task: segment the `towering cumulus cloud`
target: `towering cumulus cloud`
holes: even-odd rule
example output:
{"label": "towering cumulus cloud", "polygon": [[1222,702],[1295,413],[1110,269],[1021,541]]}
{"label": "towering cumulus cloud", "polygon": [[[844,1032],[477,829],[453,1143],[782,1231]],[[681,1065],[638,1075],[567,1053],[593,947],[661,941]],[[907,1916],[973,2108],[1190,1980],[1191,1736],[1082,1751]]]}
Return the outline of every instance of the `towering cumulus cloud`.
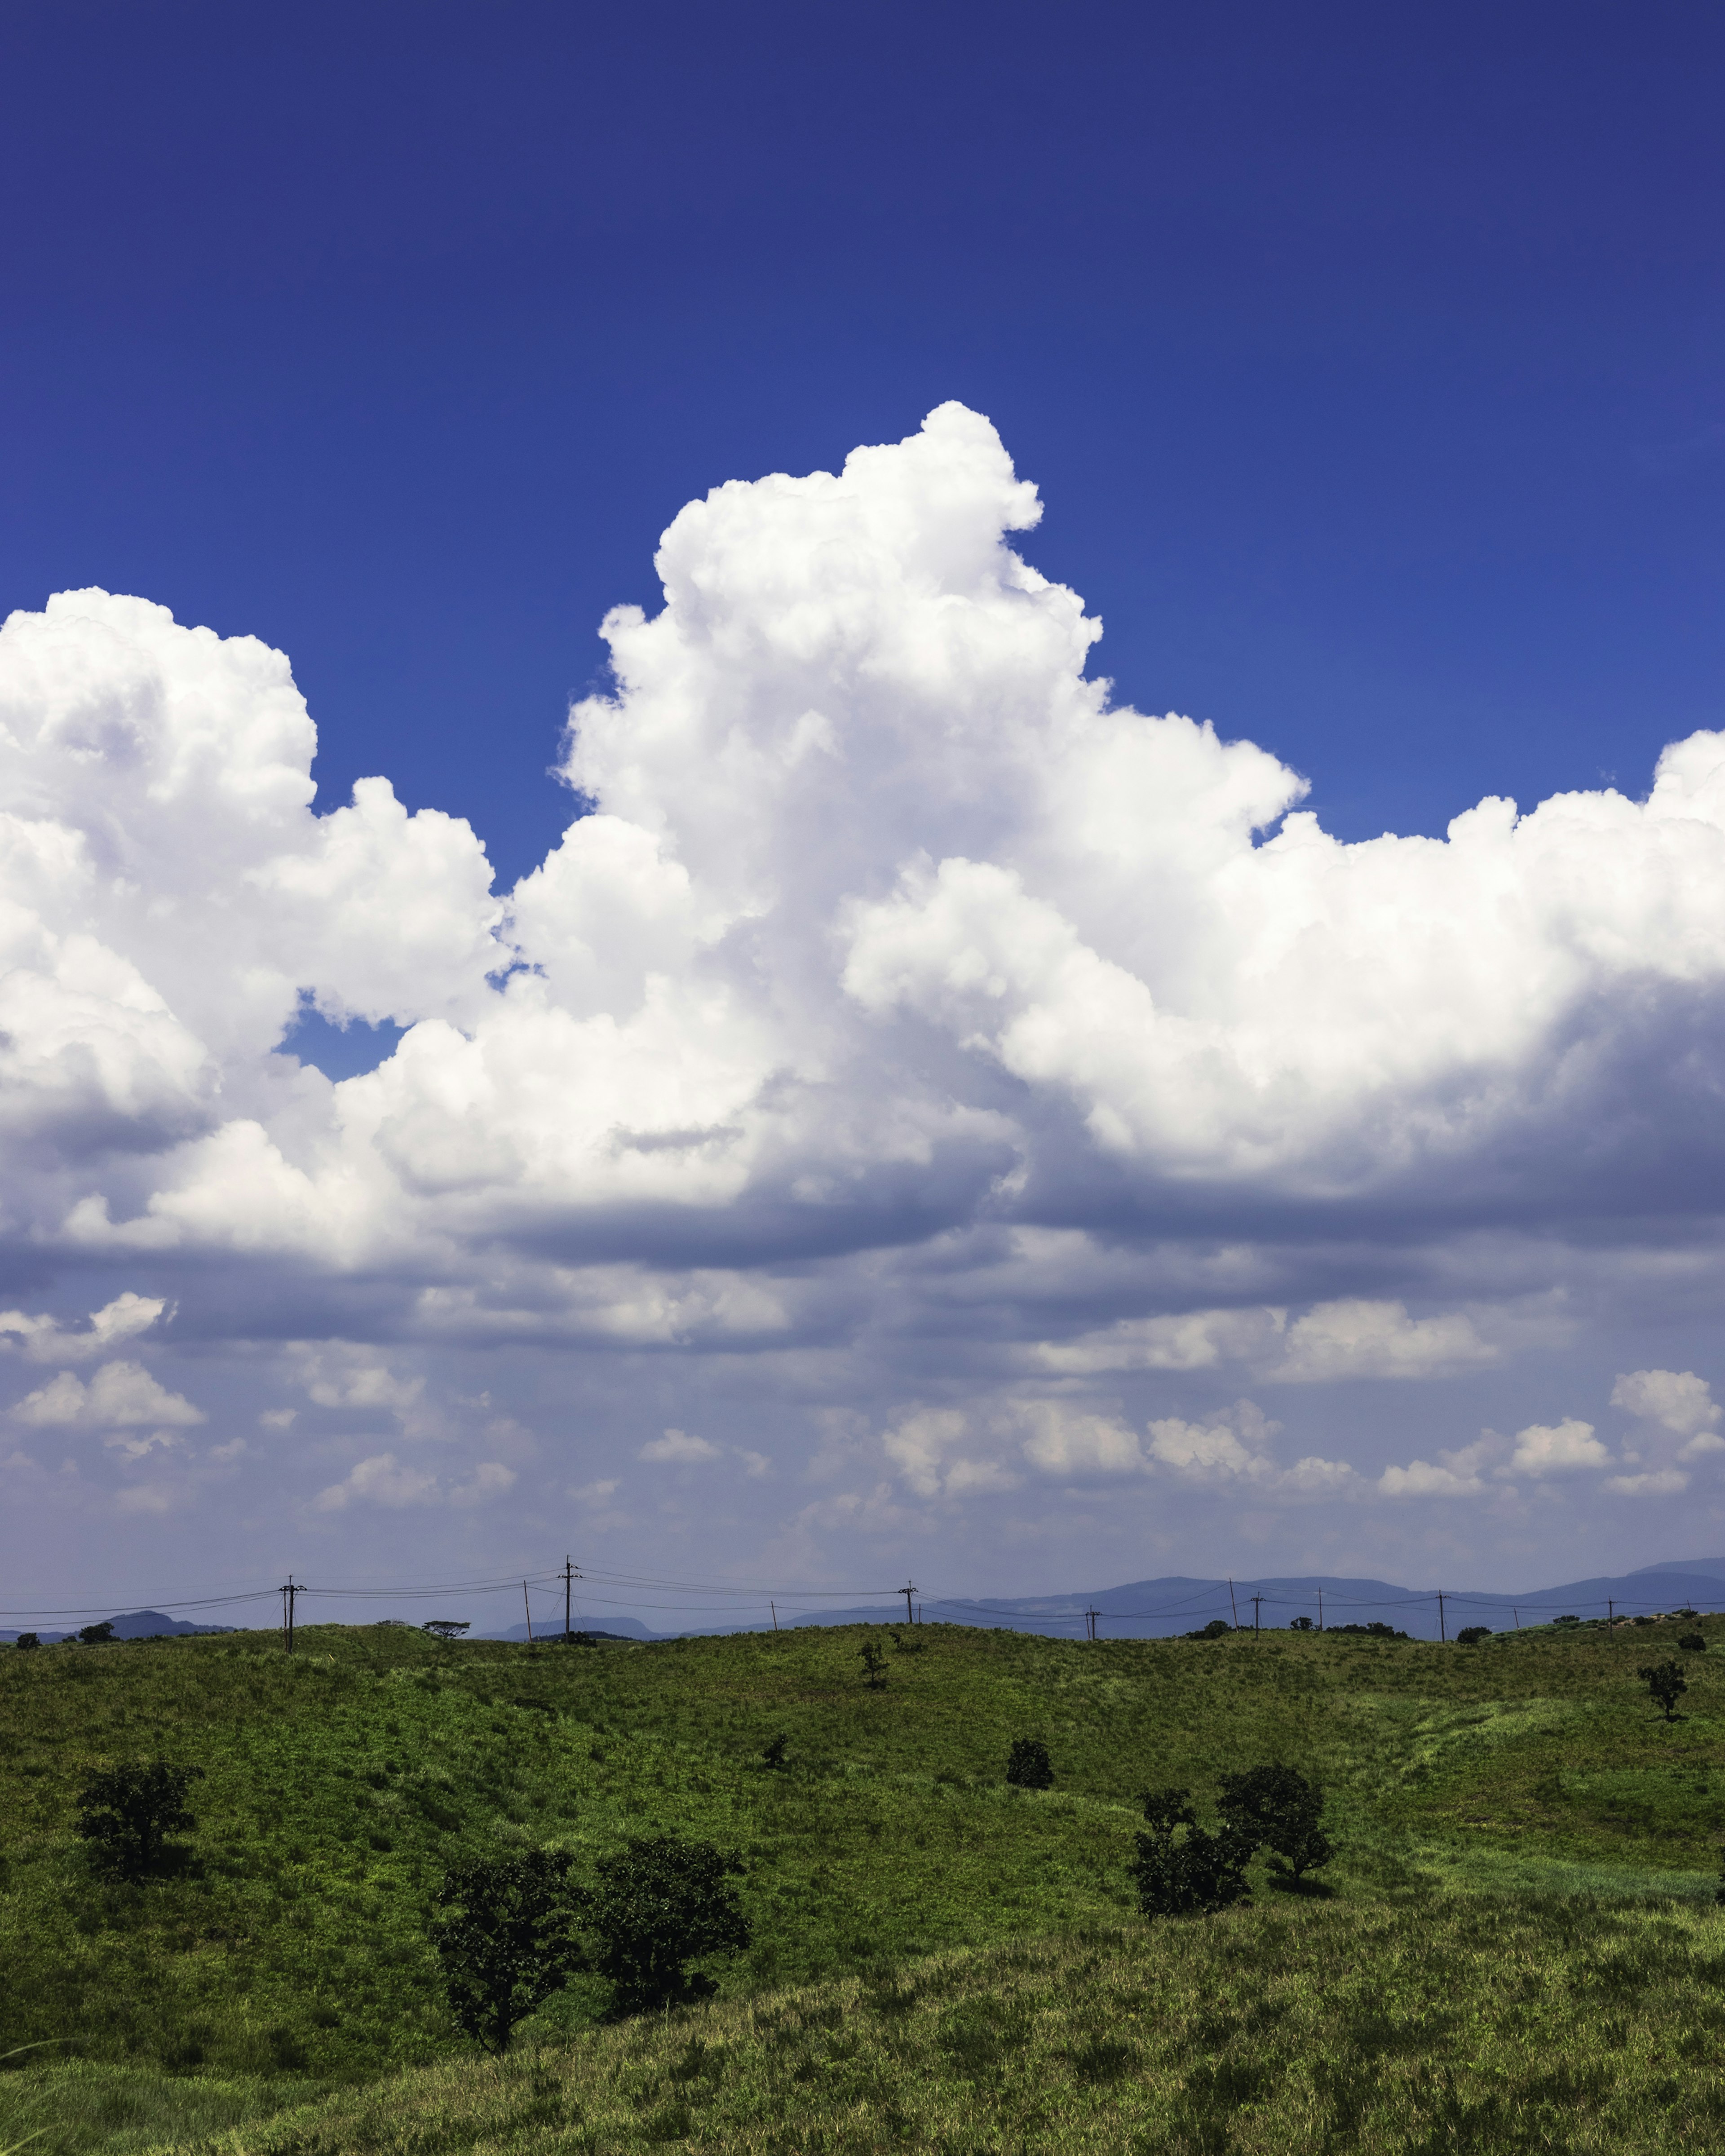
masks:
{"label": "towering cumulus cloud", "polygon": [[[97,590],[62,594],[0,630],[0,1130],[8,1154],[0,1225],[19,1276],[154,1296],[143,1353],[182,1336],[272,1340],[288,1276],[301,1330],[347,1341],[749,1355],[761,1393],[797,1404],[840,1481],[879,1472],[895,1504],[1050,1475],[1178,1475],[1348,1502],[1380,1486],[1320,1454],[1275,1466],[1272,1423],[1247,1402],[1122,1390],[1202,1372],[1297,1387],[1477,1377],[1556,1339],[1602,1246],[1711,1241],[1720,1151],[1717,1043],[1725,1009],[1725,736],[1699,732],[1666,750],[1645,800],[1608,791],[1472,808],[1446,836],[1339,844],[1297,807],[1304,782],[1261,747],[1118,706],[1086,668],[1101,626],[1012,548],[1040,511],[986,419],[949,403],[902,444],[856,450],[840,473],[728,484],[676,517],[658,554],[665,605],[607,619],[615,690],[572,711],[564,773],[588,808],[506,899],[465,822],[402,808],[381,777],[328,814],[312,809],[314,729],[282,655]],[[407,1029],[378,1069],[333,1085],[284,1045],[303,1005]],[[321,1505],[410,1504],[456,1481],[374,1449]],[[1395,1468],[1390,1491],[1502,1492],[1533,1452],[1505,1445],[1505,1467]],[[640,1450],[651,1416],[615,1456],[691,1475],[743,1451]],[[0,1348],[72,1335],[22,1308]],[[1619,1465],[1592,1436],[1563,1466]]]}

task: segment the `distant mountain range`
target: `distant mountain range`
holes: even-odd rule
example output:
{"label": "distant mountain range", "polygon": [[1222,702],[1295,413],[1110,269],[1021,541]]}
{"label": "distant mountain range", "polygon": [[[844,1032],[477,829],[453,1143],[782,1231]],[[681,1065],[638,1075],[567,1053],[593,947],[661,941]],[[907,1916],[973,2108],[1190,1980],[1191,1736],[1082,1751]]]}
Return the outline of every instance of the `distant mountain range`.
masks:
{"label": "distant mountain range", "polygon": [[[1630,1573],[1501,1593],[1444,1590],[1441,1609],[1436,1589],[1414,1589],[1372,1578],[1318,1576],[1220,1579],[1171,1575],[1081,1594],[1012,1599],[928,1599],[919,1604],[922,1620],[1029,1630],[1059,1637],[1086,1637],[1086,1610],[1096,1610],[1098,1638],[1177,1636],[1219,1618],[1250,1625],[1256,1619],[1266,1629],[1285,1628],[1301,1614],[1328,1627],[1384,1622],[1416,1638],[1453,1637],[1460,1627],[1482,1624],[1497,1631],[1570,1614],[1584,1619],[1655,1614],[1684,1608],[1725,1610],[1725,1558],[1666,1561]],[[904,1621],[901,1605],[877,1604],[779,1616],[779,1628]],[[634,1620],[608,1613],[602,1622],[608,1634],[641,1640],[773,1630],[759,1622],[691,1625],[679,1631],[655,1632]],[[525,1624],[483,1636],[521,1641],[527,1636]],[[559,1628],[542,1625],[535,1629],[542,1639]]]}
{"label": "distant mountain range", "polygon": [[[1594,1577],[1554,1586],[1496,1592],[1444,1590],[1440,1611],[1437,1589],[1413,1589],[1376,1579],[1324,1575],[1221,1579],[1174,1575],[1081,1593],[1040,1597],[924,1600],[917,1605],[922,1621],[1028,1630],[1057,1637],[1085,1638],[1092,1609],[1098,1638],[1165,1637],[1197,1630],[1215,1619],[1279,1630],[1302,1614],[1327,1628],[1378,1621],[1419,1638],[1452,1637],[1461,1626],[1484,1624],[1495,1631],[1572,1614],[1584,1619],[1650,1614],[1688,1608],[1703,1611],[1725,1609],[1725,1558],[1665,1561],[1625,1574]],[[690,1625],[679,1630],[654,1631],[636,1620],[608,1612],[598,1626],[577,1618],[577,1627],[600,1637],[644,1640],[773,1630],[760,1622]],[[146,1609],[116,1615],[111,1621],[117,1639],[213,1634],[235,1628],[198,1625]],[[779,1628],[906,1621],[895,1601],[799,1614],[781,1613]],[[525,1641],[525,1624],[476,1637]],[[40,1630],[44,1645],[76,1636],[73,1631]],[[547,1639],[561,1628],[541,1624],[536,1636]],[[18,1630],[0,1629],[0,1641],[15,1641]]]}

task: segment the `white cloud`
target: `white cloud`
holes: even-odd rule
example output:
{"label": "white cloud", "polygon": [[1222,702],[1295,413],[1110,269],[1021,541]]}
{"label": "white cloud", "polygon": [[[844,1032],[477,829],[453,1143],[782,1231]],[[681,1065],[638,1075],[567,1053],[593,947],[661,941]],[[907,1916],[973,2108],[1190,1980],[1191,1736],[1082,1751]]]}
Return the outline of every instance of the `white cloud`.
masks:
{"label": "white cloud", "polygon": [[1608,1492],[1625,1496],[1666,1496],[1680,1493],[1688,1486],[1690,1476],[1680,1470],[1666,1470],[1608,1477],[1603,1486]]}
{"label": "white cloud", "polygon": [[1677,1373],[1660,1369],[1645,1369],[1618,1376],[1611,1396],[1612,1404],[1692,1441],[1685,1450],[1685,1457],[1712,1450],[1725,1450],[1725,1441],[1714,1437],[1722,1419],[1722,1409],[1712,1401],[1708,1383],[1692,1372]]}
{"label": "white cloud", "polygon": [[87,1329],[64,1330],[49,1316],[30,1316],[16,1310],[0,1313],[0,1349],[17,1343],[33,1361],[68,1363],[92,1359],[124,1341],[149,1331],[167,1306],[165,1298],[146,1298],[129,1291],[91,1315]]}
{"label": "white cloud", "polygon": [[1284,1323],[1283,1312],[1264,1309],[1237,1311],[1219,1310],[1121,1320],[1066,1342],[1039,1343],[1034,1353],[1038,1363],[1053,1372],[1081,1375],[1137,1370],[1190,1371],[1215,1368],[1224,1361],[1263,1354],[1275,1342]]}
{"label": "white cloud", "polygon": [[449,1502],[464,1508],[477,1506],[506,1495],[517,1481],[516,1471],[501,1462],[488,1461],[478,1463],[469,1479],[454,1486],[449,1492]]}
{"label": "white cloud", "polygon": [[438,1481],[434,1473],[403,1466],[392,1452],[385,1452],[357,1462],[343,1481],[322,1489],[313,1501],[317,1510],[341,1511],[352,1502],[365,1502],[395,1510],[434,1503],[439,1499]]}
{"label": "white cloud", "polygon": [[1595,1436],[1593,1424],[1569,1417],[1556,1426],[1530,1425],[1516,1434],[1512,1454],[1503,1473],[1509,1476],[1524,1476],[1535,1478],[1604,1467],[1612,1463],[1606,1446]]}
{"label": "white cloud", "polygon": [[658,1439],[645,1443],[639,1449],[638,1458],[653,1464],[692,1465],[716,1460],[723,1456],[723,1448],[708,1440],[670,1427]]}
{"label": "white cloud", "polygon": [[176,1433],[163,1429],[145,1434],[134,1431],[116,1431],[110,1433],[102,1440],[105,1448],[127,1460],[142,1459],[153,1450],[168,1450],[183,1447],[185,1440]]}
{"label": "white cloud", "polygon": [[[1725,1007],[1725,734],[1699,732],[1666,748],[1642,799],[1601,787],[1518,809],[1491,797],[1431,837],[1339,842],[1298,808],[1305,782],[1263,747],[1117,704],[1089,665],[1100,625],[1013,549],[1040,509],[985,419],[947,405],[907,441],[858,451],[840,471],[724,485],[675,518],[657,555],[665,603],[608,618],[614,690],[573,710],[562,770],[598,805],[505,897],[465,822],[403,807],[381,778],[315,814],[312,725],[283,654],[99,591],[64,594],[0,628],[0,1249],[19,1278],[121,1262],[133,1286],[79,1326],[21,1310],[0,1315],[0,1345],[24,1363],[69,1366],[13,1410],[25,1424],[170,1432],[200,1412],[120,1353],[171,1353],[162,1319],[213,1363],[231,1341],[222,1412],[280,1431],[283,1372],[305,1389],[299,1427],[377,1432],[324,1508],[505,1493],[403,1468],[388,1444],[470,1432],[476,1373],[429,1379],[439,1358],[506,1344],[660,1399],[765,1495],[771,1466],[699,1374],[750,1356],[762,1404],[854,1418],[872,1493],[827,1501],[858,1533],[899,1532],[920,1502],[1092,1476],[1275,1494],[1358,1493],[1353,1469],[1316,1454],[1289,1467],[1209,1383],[1484,1377],[1523,1333],[1502,1313],[1548,1291],[1575,1326],[1664,1264],[1703,1310],[1725,1269],[1696,1221],[1717,1184],[1712,1043]],[[1619,1465],[1636,1488],[1725,1445],[1718,1408],[1694,1373],[1634,1370],[1615,1397],[1637,1420]],[[1505,1479],[1600,1466],[1604,1447],[1568,1424],[1467,1464],[1471,1447],[1384,1471],[1386,1495],[1477,1494]],[[335,1086],[280,1047],[305,997],[324,1012],[407,1029],[377,1070]],[[1611,1248],[1611,1219],[1632,1217],[1637,1255]]]}
{"label": "white cloud", "polygon": [[1376,1486],[1380,1495],[1393,1498],[1459,1497],[1481,1496],[1487,1491],[1485,1473],[1503,1460],[1508,1448],[1507,1440],[1488,1429],[1475,1442],[1465,1447],[1440,1450],[1436,1464],[1416,1458],[1404,1466],[1390,1465],[1383,1471]]}
{"label": "white cloud", "polygon": [[204,1422],[205,1414],[187,1400],[162,1387],[140,1363],[124,1360],[101,1366],[87,1385],[67,1370],[13,1407],[11,1413],[17,1419],[35,1425],[96,1430],[151,1423],[184,1426]]}
{"label": "white cloud", "polygon": [[1458,1312],[1411,1319],[1403,1302],[1354,1298],[1319,1304],[1287,1328],[1284,1356],[1266,1375],[1285,1382],[1315,1383],[1364,1378],[1424,1379],[1492,1363],[1499,1359],[1499,1350],[1480,1337],[1471,1318]]}

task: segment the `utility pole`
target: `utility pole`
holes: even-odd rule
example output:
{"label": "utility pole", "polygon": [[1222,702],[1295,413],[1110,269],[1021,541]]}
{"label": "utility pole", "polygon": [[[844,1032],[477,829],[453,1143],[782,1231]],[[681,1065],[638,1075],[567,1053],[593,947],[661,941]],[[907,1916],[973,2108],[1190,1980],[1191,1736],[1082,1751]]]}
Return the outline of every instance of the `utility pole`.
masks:
{"label": "utility pole", "polygon": [[1228,1581],[1228,1584],[1230,1599],[1230,1608],[1233,1614],[1233,1620],[1236,1630],[1239,1625],[1237,1605],[1235,1602],[1233,1583],[1230,1576]]}
{"label": "utility pole", "polygon": [[1250,1598],[1254,1605],[1255,1615],[1254,1629],[1255,1639],[1260,1636],[1260,1607],[1263,1597],[1261,1594],[1255,1594]]}
{"label": "utility pole", "polygon": [[1515,1629],[1519,1629],[1518,1607],[1512,1606],[1512,1615],[1514,1621]]}
{"label": "utility pole", "polygon": [[566,1597],[564,1636],[567,1644],[572,1637],[571,1615],[572,1607],[572,1579],[581,1576],[572,1564],[572,1559],[566,1553],[566,1563],[562,1575],[565,1580]]}
{"label": "utility pole", "polygon": [[1323,1599],[1322,1590],[1320,1586],[1317,1590],[1318,1614],[1318,1629],[1321,1634],[1324,1629]]}
{"label": "utility pole", "polygon": [[901,1591],[905,1595],[906,1602],[906,1623],[910,1624],[915,1621],[912,1606],[912,1599],[917,1591],[913,1584],[907,1583],[906,1587]]}
{"label": "utility pole", "polygon": [[529,1645],[533,1643],[533,1638],[531,1619],[531,1608],[528,1594],[527,1584],[524,1578],[523,1584],[524,1608],[526,1612],[527,1634]]}
{"label": "utility pole", "polygon": [[1445,1594],[1443,1590],[1437,1590],[1437,1598],[1439,1604],[1440,1627],[1440,1640],[1446,1645],[1447,1638],[1445,1615]]}
{"label": "utility pole", "polygon": [[777,1634],[779,1629],[778,1625],[776,1614],[776,1603],[770,1599],[769,1607],[772,1615],[773,1631]]}
{"label": "utility pole", "polygon": [[1615,1642],[1615,1603],[1611,1598],[1608,1598],[1608,1635]]}
{"label": "utility pole", "polygon": [[290,1574],[287,1582],[280,1589],[283,1603],[283,1638],[285,1651],[290,1654],[295,1650],[295,1602],[298,1594],[305,1591],[303,1586],[295,1586]]}
{"label": "utility pole", "polygon": [[1090,1642],[1095,1643],[1097,1638],[1097,1621],[1101,1613],[1093,1606],[1090,1606],[1084,1613],[1087,1626],[1087,1636]]}

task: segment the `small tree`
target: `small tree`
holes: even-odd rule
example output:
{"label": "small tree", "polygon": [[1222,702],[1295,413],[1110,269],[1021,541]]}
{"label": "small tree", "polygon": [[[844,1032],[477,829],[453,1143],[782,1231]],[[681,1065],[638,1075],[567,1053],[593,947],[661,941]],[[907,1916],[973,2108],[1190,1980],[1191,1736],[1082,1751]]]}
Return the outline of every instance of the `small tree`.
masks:
{"label": "small tree", "polygon": [[1676,1644],[1680,1650],[1687,1653],[1698,1653],[1706,1651],[1707,1642],[1703,1635],[1698,1632],[1690,1631],[1679,1635]]}
{"label": "small tree", "polygon": [[1051,1789],[1055,1779],[1047,1748],[1041,1741],[1029,1737],[1014,1739],[1009,1749],[1005,1779],[1009,1786],[1040,1790]]}
{"label": "small tree", "polygon": [[1226,1823],[1216,1835],[1199,1828],[1186,1789],[1167,1789],[1143,1793],[1144,1815],[1148,1831],[1137,1835],[1135,1859],[1128,1867],[1137,1882],[1141,1909],[1146,1916],[1183,1915],[1214,1911],[1249,1897],[1250,1890],[1243,1873],[1254,1845]]}
{"label": "small tree", "polygon": [[39,1635],[33,1630],[18,1634],[14,1643],[17,1648],[24,1650],[39,1649],[40,1642]]}
{"label": "small tree", "polygon": [[1683,1666],[1669,1657],[1665,1662],[1640,1667],[1636,1672],[1639,1680],[1645,1684],[1652,1700],[1662,1708],[1666,1721],[1671,1722],[1676,1718],[1676,1702],[1687,1689]]}
{"label": "small tree", "polygon": [[765,1747],[762,1755],[763,1763],[771,1770],[783,1770],[787,1768],[788,1737],[782,1732],[774,1736]]}
{"label": "small tree", "polygon": [[190,1785],[203,1770],[158,1762],[127,1763],[87,1774],[80,1790],[74,1832],[91,1845],[92,1860],[98,1868],[120,1877],[139,1881],[169,1866],[178,1853],[170,1837],[194,1830],[197,1823],[186,1802]]}
{"label": "small tree", "polygon": [[585,1965],[575,1928],[582,1897],[568,1878],[573,1858],[563,1852],[536,1851],[467,1860],[450,1866],[438,1895],[432,1932],[452,2012],[464,2031],[495,2053],[506,2050],[515,2026]]}
{"label": "small tree", "polygon": [[1323,1795],[1321,1787],[1294,1769],[1278,1763],[1222,1777],[1217,1809],[1228,1826],[1254,1846],[1268,1846],[1276,1861],[1275,1866],[1297,1879],[1329,1862],[1334,1849],[1322,1825]]}
{"label": "small tree", "polygon": [[425,1622],[420,1629],[443,1643],[449,1643],[459,1639],[470,1627],[470,1620],[434,1620]]}
{"label": "small tree", "polygon": [[88,1645],[110,1643],[114,1637],[114,1628],[111,1620],[104,1620],[80,1628],[77,1635],[80,1643]]}
{"label": "small tree", "polygon": [[1315,1629],[1313,1620],[1310,1616],[1302,1614],[1296,1617],[1290,1621],[1288,1629],[1302,1632],[1310,1632]]}
{"label": "small tree", "polygon": [[598,1883],[591,1904],[590,1924],[600,1943],[596,1966],[614,1982],[617,2010],[630,2014],[708,1993],[714,1988],[711,1979],[687,1969],[690,1961],[741,1951],[751,1943],[751,1926],[726,1881],[742,1865],[709,1844],[660,1835],[633,1840],[597,1866]]}
{"label": "small tree", "polygon": [[1474,1645],[1491,1636],[1491,1628],[1481,1625],[1463,1627],[1456,1635],[1457,1644],[1466,1645]]}
{"label": "small tree", "polygon": [[872,1688],[880,1688],[886,1681],[886,1657],[882,1650],[873,1640],[865,1640],[860,1650],[860,1656],[864,1665],[867,1683]]}

